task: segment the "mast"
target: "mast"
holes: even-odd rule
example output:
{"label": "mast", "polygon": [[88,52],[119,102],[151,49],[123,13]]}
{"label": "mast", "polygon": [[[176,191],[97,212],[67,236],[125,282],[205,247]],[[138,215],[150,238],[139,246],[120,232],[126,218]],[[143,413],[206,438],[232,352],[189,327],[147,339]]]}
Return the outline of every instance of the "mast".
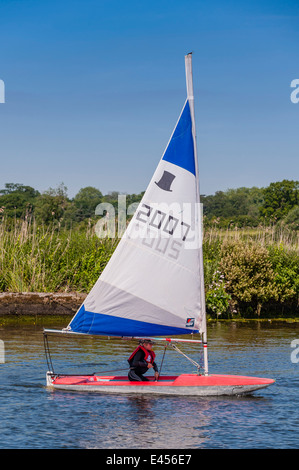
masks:
{"label": "mast", "polygon": [[[199,180],[196,135],[195,117],[194,102],[193,81],[192,70],[192,53],[188,53],[185,57],[186,82],[187,88],[187,98],[189,102],[192,124],[192,132],[194,144],[195,167],[196,171],[196,183],[197,201],[199,205],[200,203]],[[202,219],[200,211],[200,204],[198,207],[199,215],[199,266],[200,288],[201,311],[204,324],[204,330],[202,336],[204,352],[204,365],[205,375],[208,375],[208,362],[207,339],[206,314],[205,294],[204,287],[203,255],[202,242]]]}

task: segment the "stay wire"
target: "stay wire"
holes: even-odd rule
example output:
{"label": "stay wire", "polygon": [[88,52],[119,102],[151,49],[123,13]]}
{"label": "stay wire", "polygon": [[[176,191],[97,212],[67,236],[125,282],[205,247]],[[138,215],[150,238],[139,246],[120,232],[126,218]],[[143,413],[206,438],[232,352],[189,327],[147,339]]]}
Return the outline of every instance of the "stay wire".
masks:
{"label": "stay wire", "polygon": [[202,368],[200,364],[199,364],[184,353],[179,349],[176,345],[172,344],[172,348],[177,352],[180,354],[181,354],[194,365],[197,369],[199,374],[200,369]]}
{"label": "stay wire", "polygon": [[165,355],[168,344],[166,344],[164,348],[163,358],[162,356],[162,358],[160,367],[157,380],[158,381],[160,377],[162,369],[162,367]]}

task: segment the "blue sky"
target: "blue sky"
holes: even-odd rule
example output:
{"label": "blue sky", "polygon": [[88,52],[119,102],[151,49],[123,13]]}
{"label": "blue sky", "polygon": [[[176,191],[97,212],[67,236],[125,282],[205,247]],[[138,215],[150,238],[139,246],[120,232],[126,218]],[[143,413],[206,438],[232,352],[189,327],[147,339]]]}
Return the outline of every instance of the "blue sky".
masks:
{"label": "blue sky", "polygon": [[130,193],[145,190],[168,141],[186,97],[184,55],[192,50],[201,194],[209,194],[229,188],[261,186],[284,179],[299,179],[299,105],[291,102],[291,81],[299,77],[299,4],[297,0],[206,1],[200,0],[171,1],[71,0],[20,0],[16,1],[0,0],[0,78],[6,83],[5,104],[0,104],[0,155],[1,159],[0,188],[7,182],[23,183],[42,191],[64,182],[71,198],[84,186],[95,186],[105,193],[114,190]]}

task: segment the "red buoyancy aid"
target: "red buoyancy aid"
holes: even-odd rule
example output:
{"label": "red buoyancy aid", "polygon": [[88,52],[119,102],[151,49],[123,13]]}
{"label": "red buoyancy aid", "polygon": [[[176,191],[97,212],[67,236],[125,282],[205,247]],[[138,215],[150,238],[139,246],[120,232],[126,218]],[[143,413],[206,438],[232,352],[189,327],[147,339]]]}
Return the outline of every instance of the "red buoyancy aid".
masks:
{"label": "red buoyancy aid", "polygon": [[154,352],[155,351],[150,351],[143,347],[144,346],[139,345],[131,355],[128,360],[129,364],[131,364],[131,362],[133,359],[136,353],[141,349],[145,354],[144,360],[148,363],[154,364],[153,363],[154,361],[156,356]]}

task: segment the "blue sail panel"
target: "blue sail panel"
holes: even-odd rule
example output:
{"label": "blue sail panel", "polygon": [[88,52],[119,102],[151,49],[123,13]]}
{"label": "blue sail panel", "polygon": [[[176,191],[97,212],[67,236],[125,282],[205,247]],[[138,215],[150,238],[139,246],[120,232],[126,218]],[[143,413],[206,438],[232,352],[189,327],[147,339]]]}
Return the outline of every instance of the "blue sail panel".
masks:
{"label": "blue sail panel", "polygon": [[187,100],[178,122],[162,159],[178,166],[190,172],[194,175],[196,175],[195,161],[194,146],[194,142],[192,132],[192,124],[189,101]]}
{"label": "blue sail panel", "polygon": [[83,304],[80,309],[69,325],[72,332],[73,332],[97,335],[120,336],[144,336],[144,337],[156,335],[157,336],[165,336],[198,333],[199,331],[195,329],[186,328],[180,328],[139,321],[115,316],[90,312],[85,309]]}

